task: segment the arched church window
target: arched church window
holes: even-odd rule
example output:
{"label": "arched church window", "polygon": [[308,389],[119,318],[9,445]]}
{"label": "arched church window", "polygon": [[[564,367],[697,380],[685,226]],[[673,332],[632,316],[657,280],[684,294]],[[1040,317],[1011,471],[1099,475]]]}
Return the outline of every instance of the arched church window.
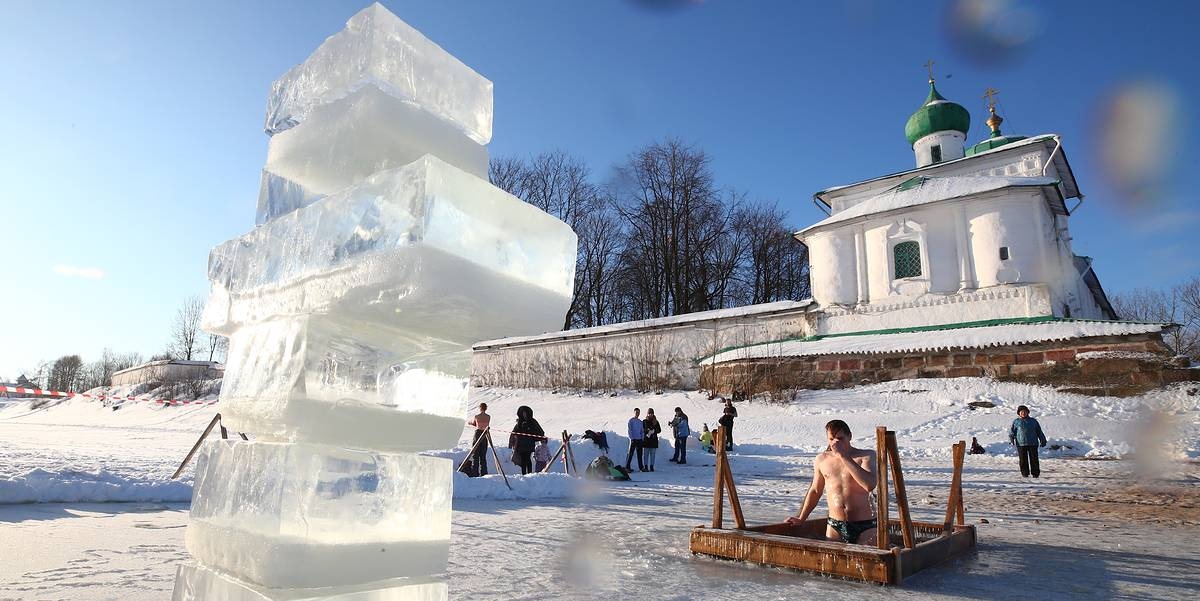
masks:
{"label": "arched church window", "polygon": [[893,250],[894,258],[894,276],[897,279],[921,276],[922,272],[921,267],[920,248],[919,243],[915,241],[906,241],[895,245]]}
{"label": "arched church window", "polygon": [[933,145],[931,148],[931,160],[934,164],[942,161],[942,154],[940,145]]}

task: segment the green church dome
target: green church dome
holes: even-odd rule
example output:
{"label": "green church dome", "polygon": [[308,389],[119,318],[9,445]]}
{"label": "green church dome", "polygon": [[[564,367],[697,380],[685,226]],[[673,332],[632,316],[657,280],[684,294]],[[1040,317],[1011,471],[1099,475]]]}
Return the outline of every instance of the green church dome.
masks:
{"label": "green church dome", "polygon": [[951,130],[960,132],[965,136],[969,130],[970,122],[970,116],[967,110],[959,104],[948,101],[938,93],[931,79],[930,84],[930,92],[924,104],[909,118],[905,127],[905,134],[911,146],[918,140],[932,133]]}

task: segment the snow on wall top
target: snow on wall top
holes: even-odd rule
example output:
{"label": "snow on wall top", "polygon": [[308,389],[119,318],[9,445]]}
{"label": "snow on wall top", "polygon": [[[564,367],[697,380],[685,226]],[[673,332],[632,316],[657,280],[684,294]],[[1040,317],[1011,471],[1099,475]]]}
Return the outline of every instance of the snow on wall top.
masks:
{"label": "snow on wall top", "polygon": [[705,365],[746,359],[844,354],[874,354],[935,351],[962,348],[979,348],[1100,336],[1112,336],[1161,332],[1165,324],[1094,321],[1056,321],[1036,324],[1012,324],[972,327],[947,330],[840,336],[808,341],[790,341],[754,345],[725,351],[703,360]]}
{"label": "snow on wall top", "polygon": [[970,176],[930,177],[918,176],[890,189],[848,209],[835,213],[829,217],[798,232],[802,234],[867,215],[877,214],[1011,187],[1029,187],[1052,186],[1058,183],[1057,179],[1045,177],[1022,177]]}
{"label": "snow on wall top", "polygon": [[535,335],[497,339],[478,342],[473,346],[473,350],[482,350],[489,347],[504,346],[533,342],[609,334],[626,331],[677,325],[709,320],[753,316],[802,309],[814,304],[810,298],[802,301],[782,301],[731,308],[698,312],[668,317],[626,322],[593,327],[544,333]]}

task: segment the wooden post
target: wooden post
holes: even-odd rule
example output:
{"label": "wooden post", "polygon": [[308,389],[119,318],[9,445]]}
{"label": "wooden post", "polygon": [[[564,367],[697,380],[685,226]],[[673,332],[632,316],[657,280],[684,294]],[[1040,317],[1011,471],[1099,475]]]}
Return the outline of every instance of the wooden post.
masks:
{"label": "wooden post", "polygon": [[745,530],[746,526],[733,478],[731,469],[728,463],[727,455],[722,454],[723,466],[722,470],[723,478],[729,494],[730,505],[733,511],[737,528]]}
{"label": "wooden post", "polygon": [[886,442],[886,426],[878,426],[876,430],[877,448],[876,483],[877,507],[877,541],[879,549],[887,549],[889,545],[889,536],[888,531],[889,525],[887,479],[888,453]]}
{"label": "wooden post", "polygon": [[[216,413],[204,431],[183,460],[178,468],[169,479],[176,479],[190,462],[199,447],[216,425],[220,423],[221,419],[221,414]],[[224,430],[223,425],[221,430]]]}
{"label": "wooden post", "polygon": [[713,516],[712,527],[716,529],[722,528],[723,514],[723,489],[725,482],[723,475],[725,450],[724,449],[723,427],[718,427],[714,442],[716,445],[716,461],[714,473]]}
{"label": "wooden post", "polygon": [[490,434],[490,425],[485,431],[485,435],[488,445],[492,452],[497,469],[501,474],[508,489],[513,490],[508,480],[499,456],[495,448],[494,442]]}
{"label": "wooden post", "polygon": [[[964,501],[962,487],[962,479],[960,474],[958,491],[957,514],[957,524],[961,526],[965,525]],[[960,453],[962,457],[959,462],[961,466],[965,460],[965,440],[962,443],[963,446]]]}
{"label": "wooden post", "polygon": [[892,478],[895,489],[895,496],[900,520],[904,546],[910,549],[915,547],[915,539],[901,466],[896,439],[894,431],[886,431],[886,443],[892,474]]}
{"label": "wooden post", "polygon": [[472,446],[463,462],[458,466],[457,471],[461,471],[467,462],[471,460],[474,455],[475,451],[479,445],[485,442],[485,436],[479,436]]}
{"label": "wooden post", "polygon": [[943,523],[943,529],[945,533],[951,532],[953,519],[960,501],[961,487],[961,475],[963,464],[963,460],[965,453],[965,441],[960,441],[952,446],[953,464],[952,480],[950,488],[950,495],[945,516]]}
{"label": "wooden post", "polygon": [[[560,446],[560,449],[553,455],[551,459],[547,464],[541,471],[540,473],[548,473],[558,459],[561,454],[563,454],[564,448]],[[564,472],[566,468],[565,465],[565,457],[564,460]]]}
{"label": "wooden post", "polygon": [[568,474],[574,473],[575,476],[578,476],[578,471],[574,461],[572,449],[570,448],[569,435],[567,431],[563,429],[562,434],[562,442],[564,450],[564,466],[570,465],[569,466]]}

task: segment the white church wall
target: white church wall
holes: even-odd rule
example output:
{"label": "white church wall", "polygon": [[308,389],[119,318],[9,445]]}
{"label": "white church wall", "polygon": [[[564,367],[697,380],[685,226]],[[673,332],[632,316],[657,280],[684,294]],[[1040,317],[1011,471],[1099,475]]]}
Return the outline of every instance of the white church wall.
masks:
{"label": "white church wall", "polygon": [[816,332],[823,335],[936,325],[954,324],[989,320],[1047,316],[1052,314],[1050,288],[1043,284],[998,286],[970,292],[946,294],[927,294],[914,298],[894,297],[891,301],[854,306],[840,307],[825,306],[817,316]]}
{"label": "white church wall", "polygon": [[[969,225],[970,241],[978,287],[982,288],[1003,284],[1049,282],[1046,262],[1057,262],[1057,257],[1046,257],[1045,231],[1038,224],[1037,213],[1046,211],[1040,192],[1011,192],[1003,199],[992,199],[965,204],[965,212]],[[1001,248],[1007,248],[1008,259],[1001,259]]]}
{"label": "white church wall", "polygon": [[813,297],[820,305],[853,303],[857,301],[857,260],[854,240],[849,229],[841,229],[814,235],[807,241],[810,260],[810,283]]}

